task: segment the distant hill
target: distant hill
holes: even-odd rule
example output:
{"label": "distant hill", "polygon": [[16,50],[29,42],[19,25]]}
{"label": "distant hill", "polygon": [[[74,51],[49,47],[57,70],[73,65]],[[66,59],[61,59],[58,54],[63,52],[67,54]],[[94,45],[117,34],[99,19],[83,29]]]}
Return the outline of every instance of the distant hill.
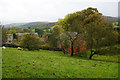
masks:
{"label": "distant hill", "polygon": [[27,24],[28,23],[15,23],[11,24],[7,24],[3,26],[7,28],[15,27]]}
{"label": "distant hill", "polygon": [[51,27],[55,25],[57,23],[55,22],[30,22],[28,23],[17,23],[4,25],[5,28],[10,28],[14,27],[21,28],[30,28],[28,27],[33,28],[46,27]]}
{"label": "distant hill", "polygon": [[105,16],[104,15],[104,20],[105,20],[112,23],[114,22],[118,22],[118,18],[117,17]]}
{"label": "distant hill", "polygon": [[37,24],[28,26],[26,27],[35,28],[47,28],[45,29],[52,27],[56,24],[58,23],[56,22],[49,22],[45,23]]}
{"label": "distant hill", "polygon": [[29,22],[29,23],[22,25],[16,27],[21,28],[26,28],[31,27],[38,26],[41,27],[38,25],[48,23],[46,22]]}
{"label": "distant hill", "polygon": [[[56,24],[58,23],[56,22],[31,22],[27,23],[17,23],[4,25],[5,28],[10,28],[14,27],[21,28],[30,28],[28,27],[33,28],[40,28],[38,27],[45,28],[49,28],[55,25]],[[106,21],[113,23],[114,22],[118,22],[118,18],[117,17],[103,16]]]}

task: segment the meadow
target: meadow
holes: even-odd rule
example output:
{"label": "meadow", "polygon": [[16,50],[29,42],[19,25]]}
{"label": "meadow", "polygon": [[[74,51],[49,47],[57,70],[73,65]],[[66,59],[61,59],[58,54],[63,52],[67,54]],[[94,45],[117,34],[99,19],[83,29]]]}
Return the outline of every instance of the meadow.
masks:
{"label": "meadow", "polygon": [[70,54],[64,54],[63,52],[59,51],[50,51],[44,50],[34,51],[20,50],[22,51],[15,49],[17,48],[10,48],[8,47],[4,50],[2,50],[2,77],[5,78],[118,78],[118,55],[116,56],[107,56],[97,55],[93,56],[93,60],[86,59],[76,56],[71,57]]}

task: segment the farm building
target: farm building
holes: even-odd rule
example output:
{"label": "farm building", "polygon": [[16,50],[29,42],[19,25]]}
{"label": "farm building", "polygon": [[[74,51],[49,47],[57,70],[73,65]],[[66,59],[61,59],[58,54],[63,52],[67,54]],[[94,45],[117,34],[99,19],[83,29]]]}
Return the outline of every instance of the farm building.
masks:
{"label": "farm building", "polygon": [[12,43],[13,41],[13,34],[9,34],[6,36],[8,36],[7,40],[8,39],[6,43]]}

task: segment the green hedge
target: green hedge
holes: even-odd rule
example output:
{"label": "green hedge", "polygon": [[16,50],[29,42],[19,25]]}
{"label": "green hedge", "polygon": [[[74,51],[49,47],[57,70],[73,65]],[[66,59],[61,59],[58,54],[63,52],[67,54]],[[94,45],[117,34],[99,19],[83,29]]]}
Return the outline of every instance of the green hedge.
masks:
{"label": "green hedge", "polygon": [[18,47],[22,47],[20,45],[12,44],[4,44],[1,46],[10,47],[17,48]]}
{"label": "green hedge", "polygon": [[[56,51],[62,51],[62,49],[50,47],[40,47],[39,49],[47,50]],[[14,44],[3,44],[3,46],[8,47],[14,47],[12,48],[22,47],[22,46]]]}

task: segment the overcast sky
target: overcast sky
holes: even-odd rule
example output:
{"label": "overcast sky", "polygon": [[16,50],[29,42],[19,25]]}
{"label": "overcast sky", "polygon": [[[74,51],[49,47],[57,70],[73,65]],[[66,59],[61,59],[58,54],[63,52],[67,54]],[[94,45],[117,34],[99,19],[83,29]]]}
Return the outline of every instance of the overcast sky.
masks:
{"label": "overcast sky", "polygon": [[0,0],[0,21],[2,24],[17,23],[26,22],[43,21],[47,21],[52,22],[56,21],[61,18],[64,18],[67,14],[71,13],[85,9],[89,7],[93,7],[98,9],[99,11],[100,12],[104,14],[102,15],[111,16],[117,17],[118,15],[118,1],[120,0],[83,0],[85,1],[81,0]]}

